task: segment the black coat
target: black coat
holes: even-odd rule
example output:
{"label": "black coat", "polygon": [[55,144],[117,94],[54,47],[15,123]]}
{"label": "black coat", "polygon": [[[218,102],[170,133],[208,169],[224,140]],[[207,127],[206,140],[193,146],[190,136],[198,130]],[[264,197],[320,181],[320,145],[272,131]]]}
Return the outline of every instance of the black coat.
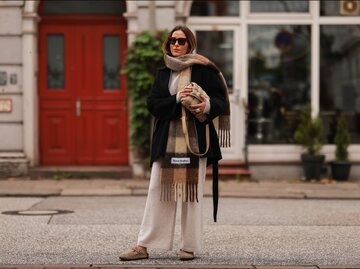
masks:
{"label": "black coat", "polygon": [[[155,120],[152,137],[151,154],[151,164],[165,155],[170,121],[175,118],[181,117],[181,103],[176,103],[176,95],[170,95],[168,86],[171,72],[169,68],[166,67],[159,70],[157,74],[147,100],[147,106],[150,112],[155,118]],[[212,120],[223,112],[226,106],[226,98],[224,94],[223,85],[215,70],[209,67],[202,65],[193,65],[191,69],[191,81],[195,82],[203,88],[210,97],[210,111],[205,122],[202,123],[195,119],[196,126],[199,139],[199,146],[200,152],[204,152],[206,147],[205,129],[205,125],[209,123],[210,135],[210,145],[208,153],[204,157],[208,158],[208,164],[212,163],[222,158],[217,135]]]}

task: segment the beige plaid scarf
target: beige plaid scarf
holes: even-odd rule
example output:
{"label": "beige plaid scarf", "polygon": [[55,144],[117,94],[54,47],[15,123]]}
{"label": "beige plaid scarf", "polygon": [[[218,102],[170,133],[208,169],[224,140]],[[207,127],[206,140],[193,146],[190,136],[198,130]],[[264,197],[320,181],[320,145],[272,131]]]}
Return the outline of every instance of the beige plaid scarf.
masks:
{"label": "beige plaid scarf", "polygon": [[194,64],[198,64],[208,66],[216,71],[223,85],[222,89],[218,89],[223,90],[226,97],[227,106],[224,112],[219,116],[218,121],[218,127],[215,120],[215,125],[218,131],[219,143],[221,147],[230,147],[230,105],[227,85],[223,75],[217,66],[207,58],[199,54],[187,54],[177,57],[173,57],[168,55],[164,55],[164,59],[166,66],[172,70],[176,71],[180,71],[184,69],[189,67]]}
{"label": "beige plaid scarf", "polygon": [[[192,154],[188,151],[183,131],[181,118],[171,120],[170,124],[167,144],[165,156],[161,161],[160,177],[161,185],[161,195],[160,200],[165,201],[176,201],[180,200],[184,202],[191,202],[198,201],[197,187],[198,183],[199,157]],[[186,116],[190,143],[192,149],[198,151],[198,145],[196,137],[196,133],[194,119],[189,115]],[[189,67],[180,72],[177,88],[177,92],[190,83],[191,71]],[[186,113],[190,113],[187,110]]]}

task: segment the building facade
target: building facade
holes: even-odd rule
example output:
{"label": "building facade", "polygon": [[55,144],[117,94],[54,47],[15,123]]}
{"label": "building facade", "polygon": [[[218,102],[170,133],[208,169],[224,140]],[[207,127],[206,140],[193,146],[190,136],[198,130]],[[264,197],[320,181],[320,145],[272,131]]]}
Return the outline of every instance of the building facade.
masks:
{"label": "building facade", "polygon": [[212,59],[222,70],[229,86],[231,107],[232,147],[223,151],[224,161],[248,161],[255,178],[298,178],[302,176],[300,161],[301,148],[293,143],[293,136],[300,108],[307,103],[311,104],[313,115],[319,114],[324,122],[327,143],[322,150],[328,162],[334,158],[334,120],[339,112],[344,112],[351,136],[350,158],[353,163],[351,177],[355,180],[359,174],[360,148],[360,32],[359,1],[353,0],[341,1],[195,1],[58,1],[54,0],[14,1],[0,0],[0,176],[7,177],[25,175],[30,167],[54,165],[134,165],[128,141],[128,106],[125,76],[120,74],[127,48],[137,34],[145,30],[159,30],[170,29],[177,24],[187,24],[196,34],[198,41],[198,52]]}

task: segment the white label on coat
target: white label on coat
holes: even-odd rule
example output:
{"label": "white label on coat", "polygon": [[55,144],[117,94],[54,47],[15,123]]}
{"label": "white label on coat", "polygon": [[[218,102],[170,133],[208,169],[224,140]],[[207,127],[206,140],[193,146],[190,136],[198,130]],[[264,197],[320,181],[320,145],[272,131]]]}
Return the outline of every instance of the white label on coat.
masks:
{"label": "white label on coat", "polygon": [[177,165],[184,164],[190,164],[190,157],[177,158],[173,157],[171,159],[171,164],[179,164]]}

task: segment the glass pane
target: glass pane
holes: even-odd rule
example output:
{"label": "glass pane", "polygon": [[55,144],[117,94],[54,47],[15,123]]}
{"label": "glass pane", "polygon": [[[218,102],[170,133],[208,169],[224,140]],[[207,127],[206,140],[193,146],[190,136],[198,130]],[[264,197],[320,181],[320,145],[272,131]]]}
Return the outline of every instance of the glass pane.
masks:
{"label": "glass pane", "polygon": [[254,25],[249,27],[249,78],[248,101],[249,106],[248,127],[248,141],[252,144],[289,144],[293,143],[293,134],[298,122],[298,112],[310,99],[310,91],[311,87],[310,82],[310,62],[311,58],[310,43],[311,34],[310,26],[304,25],[289,25],[285,26],[277,25]]}
{"label": "glass pane", "polygon": [[125,1],[103,0],[73,0],[69,1],[59,0],[46,0],[44,4],[44,8],[43,13],[51,15],[72,14],[97,14],[120,15],[125,12]]}
{"label": "glass pane", "polygon": [[239,1],[227,0],[220,1],[218,0],[212,0],[208,1],[202,0],[194,0],[192,6],[190,14],[192,16],[239,16]]}
{"label": "glass pane", "polygon": [[47,38],[47,87],[50,89],[63,89],[65,84],[65,78],[64,73],[65,69],[64,58],[64,35],[48,35]]}
{"label": "glass pane", "polygon": [[196,31],[197,41],[198,45],[197,48],[197,52],[207,57],[212,61],[219,67],[223,74],[227,83],[229,90],[231,90],[233,86],[233,62],[234,58],[233,49],[233,31]]}
{"label": "glass pane", "polygon": [[328,143],[333,143],[336,129],[336,117],[339,112],[344,112],[346,117],[347,123],[353,143],[360,143],[360,45],[359,41],[360,33],[360,29],[358,25],[328,25],[320,27],[320,44],[321,48],[320,59],[320,110],[324,123]]}
{"label": "glass pane", "polygon": [[103,87],[106,89],[120,89],[120,79],[119,75],[120,69],[120,53],[119,55],[120,47],[120,37],[116,36],[109,35],[103,37]]}
{"label": "glass pane", "polygon": [[309,12],[309,4],[308,0],[252,0],[250,8],[251,8],[251,12],[282,12],[286,13],[291,12]]}
{"label": "glass pane", "polygon": [[352,0],[348,0],[346,1],[321,1],[320,4],[320,15],[323,16],[359,16],[359,2],[357,1]]}

